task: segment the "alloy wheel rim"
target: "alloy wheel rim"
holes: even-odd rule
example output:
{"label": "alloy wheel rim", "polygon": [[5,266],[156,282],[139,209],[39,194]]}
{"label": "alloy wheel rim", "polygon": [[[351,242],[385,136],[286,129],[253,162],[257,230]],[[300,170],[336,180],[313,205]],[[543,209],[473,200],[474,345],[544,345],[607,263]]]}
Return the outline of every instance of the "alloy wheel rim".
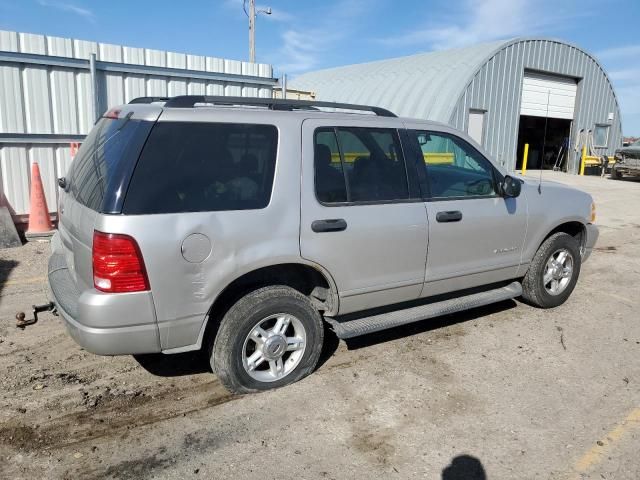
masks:
{"label": "alloy wheel rim", "polygon": [[550,294],[556,296],[564,292],[571,281],[574,270],[574,259],[572,254],[566,248],[562,248],[555,251],[549,258],[546,264],[542,280],[545,290]]}
{"label": "alloy wheel rim", "polygon": [[246,373],[254,379],[263,382],[273,382],[286,377],[298,366],[306,349],[306,332],[302,323],[298,318],[290,314],[281,313],[268,316],[256,323],[245,338],[242,350],[242,363]]}

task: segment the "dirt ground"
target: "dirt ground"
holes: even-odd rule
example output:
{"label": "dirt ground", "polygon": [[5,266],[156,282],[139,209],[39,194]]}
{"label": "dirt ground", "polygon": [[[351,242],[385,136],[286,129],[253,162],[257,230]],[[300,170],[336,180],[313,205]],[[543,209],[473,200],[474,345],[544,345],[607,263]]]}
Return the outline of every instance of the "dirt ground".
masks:
{"label": "dirt ground", "polygon": [[59,318],[46,313],[39,324],[22,331],[14,328],[14,313],[46,300],[44,276],[49,244],[32,244],[0,252],[0,478],[99,478],[132,479],[160,478],[333,479],[407,478],[424,479],[640,479],[640,182],[569,176],[545,171],[544,177],[579,186],[596,198],[601,236],[596,252],[584,266],[576,291],[564,306],[545,312],[513,301],[340,343],[330,332],[320,368],[304,381],[281,390],[243,397],[228,395],[198,355],[134,357],[100,357],[84,352],[67,335]]}

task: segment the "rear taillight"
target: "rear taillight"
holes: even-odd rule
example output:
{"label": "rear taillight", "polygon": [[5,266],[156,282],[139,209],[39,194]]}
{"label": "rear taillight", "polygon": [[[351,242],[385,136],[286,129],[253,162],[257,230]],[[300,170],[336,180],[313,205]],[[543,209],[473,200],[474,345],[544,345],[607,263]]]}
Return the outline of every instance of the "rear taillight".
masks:
{"label": "rear taillight", "polygon": [[135,239],[127,235],[105,233],[94,230],[93,243],[93,271],[94,287],[98,290],[109,293],[117,293],[145,291],[150,289],[142,255]]}

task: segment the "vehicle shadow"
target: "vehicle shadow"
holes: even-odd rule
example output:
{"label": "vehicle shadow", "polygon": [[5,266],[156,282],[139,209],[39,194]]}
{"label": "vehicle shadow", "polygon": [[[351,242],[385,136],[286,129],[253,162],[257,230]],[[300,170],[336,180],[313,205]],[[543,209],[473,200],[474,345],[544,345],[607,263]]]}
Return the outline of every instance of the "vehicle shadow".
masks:
{"label": "vehicle shadow", "polygon": [[[426,320],[346,340],[348,350],[355,350],[398,339],[474,320],[485,316],[515,308],[518,304],[512,300],[505,301],[466,311]],[[169,355],[157,354],[134,355],[134,358],[143,369],[155,376],[170,377],[182,376],[212,372],[206,353],[202,351],[195,351]],[[339,345],[339,339],[325,322],[323,346],[317,368],[321,367],[334,355]]]}
{"label": "vehicle shadow", "polygon": [[485,470],[480,460],[467,454],[454,457],[449,465],[442,470],[442,480],[486,480],[487,478]]}
{"label": "vehicle shadow", "polygon": [[142,368],[153,375],[164,377],[174,377],[192,375],[202,373],[211,373],[211,368],[209,362],[202,350],[168,355],[160,353],[154,354],[134,355],[133,357]]}
{"label": "vehicle shadow", "polygon": [[354,350],[371,346],[378,344],[411,336],[478,319],[493,314],[509,310],[514,308],[518,305],[513,299],[504,301],[485,306],[413,323],[349,339],[345,341],[349,350]]}

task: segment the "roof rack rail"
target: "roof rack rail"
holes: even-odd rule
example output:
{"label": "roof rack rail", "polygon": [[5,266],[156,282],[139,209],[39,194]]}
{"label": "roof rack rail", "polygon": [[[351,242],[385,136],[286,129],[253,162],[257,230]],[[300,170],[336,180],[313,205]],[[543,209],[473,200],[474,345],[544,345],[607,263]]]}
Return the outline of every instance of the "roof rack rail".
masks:
{"label": "roof rack rail", "polygon": [[168,101],[171,97],[155,97],[151,96],[153,97],[139,97],[135,98],[128,102],[130,104],[148,104],[156,102],[164,102]]}
{"label": "roof rack rail", "polygon": [[285,110],[290,111],[303,109],[332,108],[344,110],[350,110],[369,111],[379,116],[386,117],[396,117],[396,115],[390,111],[381,107],[319,101],[297,100],[266,98],[219,96],[185,95],[173,97],[167,100],[164,106],[170,108],[191,108],[200,103],[231,106],[236,105],[263,106],[273,110]]}

